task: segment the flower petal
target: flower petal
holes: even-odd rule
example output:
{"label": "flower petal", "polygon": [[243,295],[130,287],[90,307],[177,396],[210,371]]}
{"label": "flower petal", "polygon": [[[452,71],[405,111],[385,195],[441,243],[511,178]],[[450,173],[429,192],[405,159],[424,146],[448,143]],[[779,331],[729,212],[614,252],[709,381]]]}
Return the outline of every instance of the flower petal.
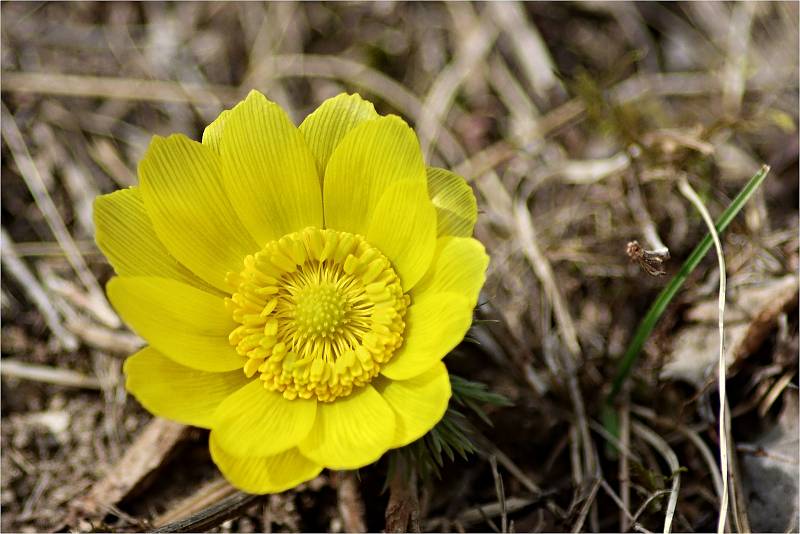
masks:
{"label": "flower petal", "polygon": [[330,403],[318,403],[316,421],[310,433],[299,445],[301,453],[314,461],[332,469],[355,469],[376,461],[392,445],[395,431],[395,414],[389,405],[371,385],[366,385],[361,389]]}
{"label": "flower petal", "polygon": [[319,177],[323,177],[329,159],[334,150],[347,133],[364,121],[374,119],[379,117],[372,103],[364,100],[357,94],[350,95],[343,93],[325,101],[303,121],[299,128],[314,156]]}
{"label": "flower petal", "polygon": [[427,293],[421,297],[414,299],[405,316],[404,344],[382,368],[381,374],[395,380],[405,380],[419,375],[431,368],[461,341],[469,328],[472,320],[472,306],[467,297],[453,293],[441,293],[431,294]]}
{"label": "flower petal", "polygon": [[158,237],[170,252],[182,263],[196,274],[214,286],[225,291],[229,289],[225,283],[225,276],[228,271],[240,272],[244,257],[255,251],[257,247],[237,217],[222,188],[222,173],[219,157],[212,150],[181,135],[173,135],[166,139],[155,136],[139,166],[141,189],[146,208]]}
{"label": "flower petal", "polygon": [[228,396],[245,385],[248,381],[241,370],[218,373],[200,371],[180,365],[151,347],[146,347],[125,360],[126,388],[147,410],[156,415],[183,423],[205,428],[211,428],[215,409]]}
{"label": "flower petal", "polygon": [[444,237],[437,240],[437,250],[428,270],[425,275],[413,289],[412,298],[426,294],[451,292],[467,297],[473,307],[477,304],[479,293],[484,281],[489,259],[482,244],[473,238],[453,237]]}
{"label": "flower petal", "polygon": [[313,157],[302,135],[279,106],[267,100],[261,93],[252,90],[246,99],[231,110],[224,122],[224,134],[221,138],[220,146],[225,176],[225,189],[238,214],[259,245],[278,239],[284,235],[311,226],[322,227],[322,207],[321,188]]}
{"label": "flower petal", "polygon": [[442,418],[446,412],[451,394],[451,389],[448,372],[444,364],[440,362],[430,369],[422,374],[407,380],[394,380],[380,379],[376,387],[395,412],[396,418],[396,430],[393,448],[404,446],[420,438],[435,426]]}
{"label": "flower petal", "polygon": [[323,467],[305,458],[296,447],[272,456],[239,458],[229,454],[218,445],[216,433],[212,431],[209,438],[209,446],[212,459],[228,481],[237,488],[243,491],[254,494],[277,493],[294,487],[317,476],[322,471]]}
{"label": "flower petal", "polygon": [[175,279],[205,289],[211,288],[174,258],[158,238],[148,215],[138,187],[133,187],[97,197],[94,203],[95,240],[118,274],[125,276],[155,276]]}
{"label": "flower petal", "polygon": [[230,114],[230,110],[223,110],[217,118],[205,128],[202,137],[202,144],[212,149],[215,153],[220,154],[221,139],[224,125]]}
{"label": "flower petal", "polygon": [[447,235],[466,237],[471,237],[477,217],[477,203],[472,189],[461,176],[444,169],[428,167],[427,171],[428,185],[430,197],[437,211],[437,233],[439,237]]}
{"label": "flower petal", "polygon": [[364,122],[352,129],[342,140],[333,152],[326,167],[323,187],[324,191],[325,227],[358,234],[365,235],[380,198],[392,183],[403,180],[426,181],[425,169],[417,137],[403,120],[395,116],[387,116]]}
{"label": "flower petal", "polygon": [[436,213],[428,196],[425,182],[401,181],[390,185],[378,203],[366,237],[368,242],[378,247],[392,263],[402,282],[404,291],[411,289],[427,271],[436,248]]}
{"label": "flower petal", "polygon": [[285,451],[295,446],[308,435],[314,423],[317,401],[300,399],[288,400],[279,392],[266,389],[262,380],[254,380],[230,396],[221,403],[215,414],[216,422],[213,428],[219,445],[231,455],[242,458],[267,456]]}
{"label": "flower petal", "polygon": [[237,326],[226,309],[222,298],[174,280],[151,277],[115,277],[107,284],[107,294],[114,307],[126,323],[158,350],[178,363],[194,369],[213,372],[231,371],[242,367],[246,359],[236,353],[226,337]]}

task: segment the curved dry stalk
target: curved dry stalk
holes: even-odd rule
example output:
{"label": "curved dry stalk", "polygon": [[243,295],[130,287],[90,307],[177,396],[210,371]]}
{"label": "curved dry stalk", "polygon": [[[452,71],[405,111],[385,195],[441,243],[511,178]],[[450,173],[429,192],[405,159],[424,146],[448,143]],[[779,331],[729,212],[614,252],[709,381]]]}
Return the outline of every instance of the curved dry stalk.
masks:
{"label": "curved dry stalk", "polygon": [[634,528],[638,531],[645,532],[646,530],[638,526],[637,521],[639,517],[647,508],[654,500],[664,495],[672,493],[669,490],[660,490],[655,492],[651,495],[644,501],[633,515],[632,520],[634,524]]}
{"label": "curved dry stalk", "polygon": [[669,492],[670,495],[667,507],[663,532],[667,534],[671,531],[672,523],[676,508],[680,484],[680,465],[677,456],[667,443],[666,441],[648,427],[639,422],[633,421],[631,425],[632,430],[660,453],[670,467],[672,480],[672,486]]}
{"label": "curved dry stalk", "polygon": [[722,493],[722,478],[715,458],[709,447],[702,439],[697,432],[683,425],[674,423],[675,421],[660,418],[650,409],[643,407],[633,405],[631,410],[638,415],[654,422],[658,424],[667,426],[671,430],[676,431],[684,436],[697,448],[708,467],[716,493],[721,499]]}
{"label": "curved dry stalk", "polygon": [[717,530],[721,534],[725,531],[725,526],[728,510],[728,475],[729,471],[728,458],[730,424],[728,420],[726,392],[726,369],[727,365],[724,350],[724,322],[726,279],[726,270],[723,249],[714,222],[705,206],[700,198],[691,186],[685,176],[682,176],[678,183],[679,190],[695,207],[701,215],[713,240],[719,263],[718,327],[719,343],[718,373],[719,389],[719,420],[720,454],[722,478],[722,491]]}
{"label": "curved dry stalk", "polygon": [[716,461],[713,454],[710,449],[700,437],[697,432],[679,425],[674,428],[683,435],[697,448],[707,465],[718,497],[722,498],[723,492],[723,480],[717,467]]}

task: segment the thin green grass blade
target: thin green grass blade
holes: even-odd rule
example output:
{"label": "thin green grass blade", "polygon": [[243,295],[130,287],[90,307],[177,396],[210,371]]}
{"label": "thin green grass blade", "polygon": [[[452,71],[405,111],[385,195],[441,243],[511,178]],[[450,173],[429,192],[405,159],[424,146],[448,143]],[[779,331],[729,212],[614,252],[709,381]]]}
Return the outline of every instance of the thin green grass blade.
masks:
{"label": "thin green grass blade", "polygon": [[[709,251],[713,243],[711,235],[707,234],[683,264],[679,271],[657,297],[640,323],[627,350],[619,364],[606,404],[610,406],[621,389],[641,351],[644,344],[667,307],[687,278]],[[722,233],[764,181],[770,169],[768,165],[764,165],[748,182],[718,219],[715,226],[718,234]]]}

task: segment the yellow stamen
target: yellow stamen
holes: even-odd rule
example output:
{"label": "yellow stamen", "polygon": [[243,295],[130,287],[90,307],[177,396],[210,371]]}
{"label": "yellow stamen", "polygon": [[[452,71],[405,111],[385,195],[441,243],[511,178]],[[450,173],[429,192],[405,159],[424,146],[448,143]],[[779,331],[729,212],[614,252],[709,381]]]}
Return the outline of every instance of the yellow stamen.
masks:
{"label": "yellow stamen", "polygon": [[387,258],[361,236],[338,231],[308,228],[269,243],[259,252],[246,258],[241,273],[228,273],[228,279],[237,281],[238,289],[226,303],[237,325],[228,338],[239,354],[249,357],[243,372],[249,377],[258,372],[267,389],[279,391],[288,399],[315,397],[324,403],[348,395],[355,389],[369,383],[402,344],[405,325],[403,319],[411,298],[403,293],[400,281]]}

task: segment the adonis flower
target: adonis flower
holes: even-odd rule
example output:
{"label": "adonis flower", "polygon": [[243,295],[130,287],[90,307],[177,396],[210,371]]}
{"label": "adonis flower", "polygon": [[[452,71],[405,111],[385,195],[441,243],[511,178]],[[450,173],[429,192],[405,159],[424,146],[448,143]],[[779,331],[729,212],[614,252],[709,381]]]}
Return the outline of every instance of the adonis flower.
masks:
{"label": "adonis flower", "polygon": [[282,109],[254,90],[243,102],[223,113],[205,130],[201,144],[180,135],[154,139],[139,166],[140,185],[99,197],[95,203],[96,240],[118,273],[106,287],[110,300],[123,319],[150,344],[126,361],[127,389],[153,414],[210,430],[210,452],[215,463],[232,485],[252,493],[280,492],[316,476],[323,468],[352,469],[374,462],[389,449],[401,447],[423,436],[444,416],[452,390],[443,357],[462,340],[469,326],[489,260],[481,244],[470,237],[477,216],[474,195],[462,178],[446,170],[425,167],[416,134],[397,116],[382,116],[357,95],[340,95],[325,102],[297,128]]}

